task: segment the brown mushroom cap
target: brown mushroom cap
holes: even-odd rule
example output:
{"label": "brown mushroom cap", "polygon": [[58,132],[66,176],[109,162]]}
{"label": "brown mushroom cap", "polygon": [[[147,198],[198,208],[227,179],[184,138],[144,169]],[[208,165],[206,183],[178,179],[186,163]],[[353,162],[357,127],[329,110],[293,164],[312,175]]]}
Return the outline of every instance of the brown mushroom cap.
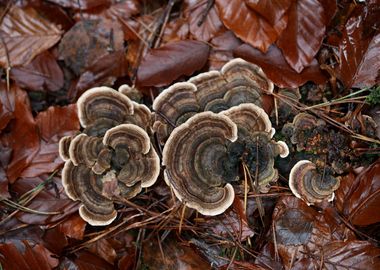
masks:
{"label": "brown mushroom cap", "polygon": [[67,195],[73,200],[79,200],[82,204],[79,211],[81,217],[91,225],[108,225],[115,219],[117,214],[114,208],[112,200],[102,195],[102,189],[99,185],[99,177],[94,174],[91,169],[83,165],[76,166],[70,161],[66,161],[65,165],[62,171],[62,178],[63,186]]}
{"label": "brown mushroom cap", "polygon": [[242,104],[220,113],[231,119],[238,126],[238,139],[233,147],[237,152],[240,147],[240,159],[247,165],[250,170],[252,175],[256,175],[256,169],[258,169],[258,184],[261,192],[267,192],[269,189],[268,184],[277,180],[278,176],[278,172],[274,167],[274,158],[278,155],[285,157],[290,153],[286,143],[281,141],[277,142],[271,139],[274,131],[268,116],[264,110],[253,104]]}
{"label": "brown mushroom cap", "polygon": [[207,215],[217,215],[223,212],[232,204],[234,197],[234,191],[232,187],[223,177],[223,172],[225,169],[224,162],[227,161],[227,153],[226,142],[237,140],[237,127],[229,118],[223,115],[219,115],[209,112],[204,112],[196,115],[191,118],[185,123],[175,129],[170,136],[163,150],[163,159],[162,164],[166,166],[164,174],[165,180],[168,185],[172,187],[175,194],[179,200],[189,207],[197,210],[201,213]]}
{"label": "brown mushroom cap", "polygon": [[260,68],[255,65],[240,59],[234,59],[226,64],[220,72],[216,71],[212,71],[200,74],[192,78],[187,83],[178,83],[171,86],[160,94],[155,100],[153,104],[153,108],[155,112],[155,122],[153,128],[164,142],[173,128],[183,123],[192,116],[199,112],[206,111],[219,112],[243,103],[253,103],[261,106],[263,94],[270,94],[273,90],[273,83],[268,80]]}
{"label": "brown mushroom cap", "polygon": [[69,149],[71,142],[73,138],[73,136],[65,136],[61,138],[59,142],[59,154],[61,158],[65,161],[69,160],[70,158],[69,153]]}
{"label": "brown mushroom cap", "polygon": [[292,192],[296,197],[300,198],[310,205],[316,203],[321,202],[325,200],[331,201],[334,196],[334,191],[339,187],[340,183],[339,179],[332,176],[331,174],[327,173],[326,174],[318,172],[315,164],[307,160],[301,160],[295,164],[295,165],[291,170],[289,178],[289,186]]}

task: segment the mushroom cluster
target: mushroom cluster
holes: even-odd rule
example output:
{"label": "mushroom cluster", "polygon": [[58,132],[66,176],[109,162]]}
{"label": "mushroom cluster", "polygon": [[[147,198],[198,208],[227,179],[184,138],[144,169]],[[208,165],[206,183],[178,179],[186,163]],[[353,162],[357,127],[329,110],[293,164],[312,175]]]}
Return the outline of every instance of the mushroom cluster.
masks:
{"label": "mushroom cluster", "polygon": [[98,87],[86,91],[78,100],[77,104],[79,120],[84,131],[76,136],[64,137],[60,140],[59,149],[60,155],[65,162],[62,174],[63,185],[67,194],[70,198],[82,202],[79,211],[82,218],[92,225],[106,225],[112,222],[116,217],[116,211],[114,207],[114,200],[131,198],[137,195],[143,187],[148,187],[154,184],[160,172],[159,158],[151,143],[149,135],[151,131],[151,112],[147,107],[131,101],[126,95],[107,87]]}
{"label": "mushroom cluster", "polygon": [[198,113],[205,111],[210,111],[216,113],[244,103],[251,103],[261,107],[266,94],[272,93],[274,87],[272,82],[267,79],[262,69],[255,65],[238,58],[232,60],[223,66],[221,71],[212,71],[200,74],[190,79],[186,82],[177,83],[166,89],[156,98],[153,104],[153,108],[155,117],[153,128],[161,142],[163,144],[175,127],[178,127],[191,117]]}
{"label": "mushroom cluster", "polygon": [[274,166],[274,158],[278,155],[284,157],[288,155],[288,147],[284,142],[272,140],[273,130],[267,114],[260,108],[253,104],[242,104],[219,113],[203,112],[196,114],[183,124],[173,130],[164,147],[162,164],[166,166],[164,173],[166,183],[171,186],[177,198],[187,206],[195,209],[203,215],[217,215],[223,212],[232,204],[234,197],[234,190],[231,184],[239,180],[239,169],[242,162],[246,165],[251,175],[257,175],[257,183],[261,191],[267,191],[269,183],[277,180],[278,174]]}
{"label": "mushroom cluster", "polygon": [[162,162],[165,167],[164,176],[166,182],[173,190],[177,198],[190,208],[194,208],[204,215],[216,215],[222,213],[232,204],[235,192],[232,185],[242,178],[241,167],[246,168],[260,191],[266,193],[269,189],[269,183],[277,181],[278,173],[274,166],[274,158],[279,155],[283,157],[288,156],[288,146],[282,141],[277,142],[272,139],[274,131],[268,116],[262,108],[264,97],[273,92],[273,83],[267,79],[262,70],[258,67],[241,59],[234,59],[225,65],[221,71],[212,71],[200,74],[183,83],[177,83],[162,92],[155,100],[153,104],[155,118],[153,129],[157,134],[160,142],[164,144]]}

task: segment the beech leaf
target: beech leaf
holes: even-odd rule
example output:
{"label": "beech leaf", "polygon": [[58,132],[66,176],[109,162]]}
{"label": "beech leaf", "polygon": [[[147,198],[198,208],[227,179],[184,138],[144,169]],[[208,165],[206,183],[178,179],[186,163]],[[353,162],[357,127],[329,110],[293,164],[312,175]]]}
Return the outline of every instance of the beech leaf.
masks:
{"label": "beech leaf", "polygon": [[141,86],[162,86],[170,84],[176,79],[183,75],[189,76],[195,71],[201,69],[206,64],[209,53],[209,46],[203,42],[190,40],[185,40],[181,41],[168,43],[167,44],[157,49],[153,49],[147,53],[140,65],[137,74],[137,84]]}
{"label": "beech leaf", "polygon": [[27,65],[35,56],[45,51],[57,43],[61,36],[62,32],[59,28],[42,17],[32,8],[20,8],[13,5],[4,17],[0,26],[0,33],[4,43],[0,48],[0,66],[4,68],[9,66],[8,65],[7,55],[9,55],[9,61],[11,66]]}

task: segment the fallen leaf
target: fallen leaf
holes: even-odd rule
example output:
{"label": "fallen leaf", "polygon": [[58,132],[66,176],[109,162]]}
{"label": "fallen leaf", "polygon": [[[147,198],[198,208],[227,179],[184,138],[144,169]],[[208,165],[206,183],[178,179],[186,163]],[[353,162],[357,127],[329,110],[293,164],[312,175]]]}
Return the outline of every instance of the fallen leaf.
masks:
{"label": "fallen leaf", "polygon": [[37,56],[27,65],[16,67],[11,69],[10,76],[20,87],[35,91],[41,91],[45,90],[50,91],[56,91],[63,87],[64,83],[64,79],[62,70],[57,63],[53,55],[50,52],[46,51]]}
{"label": "fallen leaf", "polygon": [[62,269],[70,269],[91,270],[111,270],[116,269],[111,265],[107,263],[107,262],[95,255],[87,251],[81,251],[76,253],[76,257],[73,259],[66,258],[64,257],[60,263],[60,267],[62,267]]}
{"label": "fallen leaf", "polygon": [[83,10],[92,9],[101,6],[105,6],[111,3],[111,1],[109,0],[49,0],[49,1],[66,8],[70,8]]}
{"label": "fallen leaf", "polygon": [[101,239],[100,239],[94,243],[88,246],[88,251],[101,258],[113,266],[117,256],[115,249],[112,246],[108,241],[108,240],[103,238]]}
{"label": "fallen leaf", "polygon": [[5,81],[0,81],[0,131],[2,131],[8,124],[10,120],[14,117],[15,102],[16,86],[12,84],[8,92]]}
{"label": "fallen leaf", "polygon": [[268,23],[266,19],[257,14],[254,10],[250,9],[243,0],[227,1],[229,0],[216,0],[215,2],[221,19],[225,26],[236,34],[239,38],[265,53],[268,50],[269,46],[277,40],[278,36],[282,32],[283,25],[276,25],[276,28]]}
{"label": "fallen leaf", "polygon": [[[77,211],[80,205],[67,197],[64,191],[60,177],[53,177],[50,184],[45,184],[42,191],[40,191],[36,197],[28,204],[26,206],[31,209],[42,212],[58,212],[58,214],[53,214],[47,215],[25,212],[19,212],[15,215],[19,220],[27,224],[47,224],[56,222],[61,220]],[[48,175],[40,175],[42,176],[31,178],[22,178],[12,185],[12,191],[16,192],[20,196],[33,189],[48,179]]]}
{"label": "fallen leaf", "polygon": [[72,215],[67,219],[58,225],[59,229],[62,233],[68,237],[80,240],[83,240],[85,228],[87,223],[76,213],[77,214]]}
{"label": "fallen leaf", "polygon": [[12,157],[7,169],[7,175],[10,183],[14,183],[23,171],[33,160],[40,148],[40,139],[37,126],[30,109],[29,99],[26,92],[15,86],[15,101],[14,118],[11,123],[10,132],[1,134],[2,139],[6,141],[8,147],[12,148]]}
{"label": "fallen leaf", "polygon": [[344,201],[343,208],[343,213],[352,224],[361,226],[368,225],[380,222],[380,161],[377,161],[359,174],[351,183],[350,188],[345,188],[346,184],[342,182],[343,186],[337,194],[340,197],[336,200]]}
{"label": "fallen leaf", "polygon": [[[291,0],[276,1],[256,0],[247,0],[245,1],[247,5],[248,6],[259,14],[269,22],[272,26],[281,23],[286,25],[287,23],[288,16],[286,15],[293,1]],[[286,20],[282,23],[281,20]]]}
{"label": "fallen leaf", "polygon": [[38,12],[32,8],[19,8],[16,6],[12,6],[2,20],[0,27],[0,32],[2,39],[2,46],[0,46],[0,66],[4,68],[9,66],[8,65],[7,55],[9,55],[9,63],[12,67],[22,65],[27,65],[34,57],[50,48],[58,42],[61,37],[62,31],[55,25],[51,23],[38,14]]}
{"label": "fallen leaf", "polygon": [[215,37],[211,41],[212,46],[211,49],[209,59],[209,64],[210,70],[220,70],[224,64],[225,64],[230,60],[234,58],[233,51],[243,43],[234,35],[232,31],[227,31]]}
{"label": "fallen leaf", "polygon": [[[364,28],[364,15],[363,11],[360,15],[352,17],[348,20],[343,31],[341,40],[339,46],[339,57],[340,59],[339,66],[336,67],[339,77],[347,88],[356,87],[360,88],[372,86],[379,82],[377,78],[380,70],[380,31],[368,37],[364,36],[365,29]],[[367,11],[371,13],[372,9]]]}
{"label": "fallen leaf", "polygon": [[337,242],[333,242],[323,246],[323,256],[321,259],[322,264],[320,268],[331,269],[380,269],[380,249],[376,247],[369,242],[365,241],[339,241]]}
{"label": "fallen leaf", "polygon": [[207,42],[219,33],[225,29],[217,13],[215,6],[208,7],[210,0],[194,1],[185,1],[186,6],[184,11],[185,15],[188,19],[189,27],[190,32],[195,39],[201,41]]}
{"label": "fallen leaf", "polygon": [[153,269],[159,266],[163,269],[170,270],[178,270],[176,269],[186,270],[211,269],[210,264],[201,257],[191,248],[183,245],[178,241],[172,239],[168,239],[161,242],[163,253],[161,253],[156,239],[152,241],[148,241],[144,242],[143,247],[143,256],[142,260],[143,264],[149,268],[149,269]]}
{"label": "fallen leaf", "polygon": [[80,76],[76,86],[77,93],[77,97],[86,90],[92,87],[103,85],[112,85],[118,77],[123,77],[127,75],[129,66],[124,50],[120,50],[106,55],[101,57],[85,70]]}
{"label": "fallen leaf", "polygon": [[186,19],[182,18],[180,18],[169,21],[166,26],[164,32],[162,36],[162,43],[160,44],[165,44],[170,42],[184,40],[188,39],[189,35],[189,26]]}
{"label": "fallen leaf", "polygon": [[311,64],[322,43],[326,29],[324,15],[324,9],[319,0],[297,0],[291,5],[289,12],[289,18],[287,26],[279,38],[277,42],[278,47],[281,49],[286,60],[293,69],[298,73],[302,72],[303,69]]}
{"label": "fallen leaf", "polygon": [[42,245],[38,244],[32,246],[26,241],[19,241],[16,243],[4,243],[0,244],[0,261],[2,269],[22,269],[29,270],[27,269],[38,270],[50,270],[58,265],[58,259],[52,257],[53,254]]}
{"label": "fallen leaf", "polygon": [[98,60],[111,52],[122,50],[123,48],[124,35],[119,22],[101,18],[103,19],[91,20],[86,20],[78,22],[64,35],[59,45],[59,58],[64,60],[67,66],[78,76]]}
{"label": "fallen leaf", "polygon": [[184,41],[172,42],[167,44],[157,49],[153,49],[149,51],[142,61],[138,69],[137,76],[137,84],[140,86],[162,86],[170,84],[176,79],[183,75],[189,76],[195,71],[201,69],[207,61],[209,52],[209,46],[202,42],[190,40],[182,40]]}
{"label": "fallen leaf", "polygon": [[277,46],[273,45],[269,48],[266,54],[263,53],[247,44],[243,44],[233,51],[235,55],[248,61],[256,64],[262,68],[269,79],[272,80],[275,85],[282,88],[295,88],[302,85],[308,81],[312,81],[317,84],[321,84],[325,83],[327,79],[319,67],[317,60],[313,60],[308,67],[300,73],[295,72],[286,61],[281,51]]}

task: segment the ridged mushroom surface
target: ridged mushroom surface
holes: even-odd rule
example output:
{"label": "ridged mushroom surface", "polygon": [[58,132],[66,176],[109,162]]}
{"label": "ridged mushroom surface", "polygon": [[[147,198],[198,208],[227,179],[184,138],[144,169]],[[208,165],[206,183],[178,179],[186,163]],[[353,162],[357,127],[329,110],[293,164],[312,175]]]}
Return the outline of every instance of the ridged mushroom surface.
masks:
{"label": "ridged mushroom surface", "polygon": [[71,199],[80,201],[82,205],[79,212],[82,218],[92,225],[106,225],[112,222],[116,217],[113,201],[134,198],[144,187],[148,187],[154,184],[160,172],[160,165],[159,158],[151,143],[149,135],[151,115],[150,110],[145,106],[133,102],[125,95],[110,88],[104,87],[97,87],[89,90],[82,95],[78,101],[78,115],[81,123],[84,128],[83,133],[74,136],[62,138],[59,145],[61,157],[66,161],[62,174],[65,191]]}
{"label": "ridged mushroom surface", "polygon": [[340,182],[339,178],[336,178],[329,172],[318,170],[315,164],[310,161],[306,160],[301,160],[295,164],[290,173],[289,180],[289,185],[292,192],[295,196],[303,200],[308,204],[313,204],[318,203],[324,201],[330,201],[333,199],[335,190],[339,188]]}
{"label": "ridged mushroom surface", "polygon": [[273,83],[267,79],[261,68],[242,59],[234,59],[229,62],[220,71],[212,71],[200,74],[192,78],[186,82],[177,83],[164,90],[155,100],[153,104],[153,108],[155,112],[155,120],[153,128],[163,144],[173,129],[183,123],[192,116],[197,113],[205,111],[211,111],[217,113],[232,107],[245,103],[252,103],[261,106],[263,95],[272,93],[273,89]]}
{"label": "ridged mushroom surface", "polygon": [[261,191],[267,191],[269,183],[277,180],[278,174],[274,166],[274,158],[278,155],[285,157],[289,153],[286,143],[272,141],[273,130],[267,114],[260,108],[253,104],[242,104],[217,114],[212,112],[204,112],[196,114],[183,124],[173,130],[163,149],[163,165],[166,166],[164,173],[167,184],[172,187],[177,198],[189,207],[195,209],[205,215],[217,215],[224,212],[232,203],[234,196],[232,184],[240,179],[240,167],[244,161],[253,176],[258,169],[258,184]]}

